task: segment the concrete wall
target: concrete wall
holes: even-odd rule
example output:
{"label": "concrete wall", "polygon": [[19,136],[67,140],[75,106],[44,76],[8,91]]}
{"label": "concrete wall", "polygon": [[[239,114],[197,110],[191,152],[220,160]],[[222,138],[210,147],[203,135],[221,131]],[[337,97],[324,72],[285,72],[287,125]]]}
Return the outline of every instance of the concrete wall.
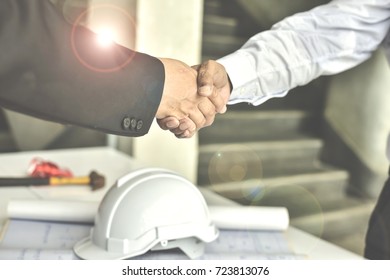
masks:
{"label": "concrete wall", "polygon": [[264,0],[237,0],[240,5],[244,8],[261,27],[265,29],[269,29],[273,24],[295,13],[305,11],[317,6],[323,4],[330,2],[330,0]]}
{"label": "concrete wall", "polygon": [[[203,8],[203,0],[139,0],[137,3],[137,25],[136,50],[143,52],[159,57],[168,57],[181,60],[189,65],[200,63]],[[147,136],[133,139],[133,155],[138,159],[151,165],[170,169],[178,172],[193,182],[196,181],[198,154],[198,140],[196,135],[190,139],[177,139],[171,132],[162,131],[155,122]]]}

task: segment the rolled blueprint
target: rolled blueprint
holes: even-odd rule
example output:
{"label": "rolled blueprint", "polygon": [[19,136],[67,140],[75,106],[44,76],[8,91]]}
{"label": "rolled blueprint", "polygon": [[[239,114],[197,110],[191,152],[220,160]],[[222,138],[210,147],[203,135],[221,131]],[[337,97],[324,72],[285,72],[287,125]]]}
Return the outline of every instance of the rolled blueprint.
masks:
{"label": "rolled blueprint", "polygon": [[8,218],[32,220],[54,221],[65,222],[93,223],[99,204],[96,202],[85,201],[45,200],[12,200],[8,202],[7,213]]}
{"label": "rolled blueprint", "polygon": [[[8,204],[7,212],[9,218],[36,220],[85,223],[93,223],[99,204],[98,202],[83,201],[45,200],[11,200]],[[219,229],[232,229],[265,230],[284,230],[288,228],[289,222],[289,217],[287,209],[283,207],[238,206],[208,206],[211,217],[211,219]]]}
{"label": "rolled blueprint", "polygon": [[218,228],[223,229],[237,229],[244,230],[242,229],[255,230],[286,230],[289,225],[289,217],[288,210],[283,207],[272,207],[250,206],[210,206],[209,211],[212,219]]}

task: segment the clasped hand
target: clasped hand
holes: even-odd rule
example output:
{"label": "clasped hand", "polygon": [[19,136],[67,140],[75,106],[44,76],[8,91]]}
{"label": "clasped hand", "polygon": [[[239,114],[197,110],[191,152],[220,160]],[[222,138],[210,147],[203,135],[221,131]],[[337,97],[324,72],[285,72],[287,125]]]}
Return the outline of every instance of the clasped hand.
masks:
{"label": "clasped hand", "polygon": [[210,60],[198,65],[191,67],[178,60],[163,58],[161,60],[165,68],[165,81],[163,95],[158,109],[156,115],[157,121],[160,127],[165,130],[169,130],[179,138],[190,138],[201,128],[211,125],[215,118],[216,114],[221,114],[226,112],[226,105],[230,95],[231,88],[227,74],[223,66],[215,61]]}

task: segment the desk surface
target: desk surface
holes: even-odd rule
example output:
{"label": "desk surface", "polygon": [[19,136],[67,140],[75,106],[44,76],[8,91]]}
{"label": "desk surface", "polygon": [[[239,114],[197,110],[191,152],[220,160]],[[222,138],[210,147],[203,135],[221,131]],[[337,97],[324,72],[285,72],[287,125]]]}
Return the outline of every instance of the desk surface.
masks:
{"label": "desk surface", "polygon": [[[84,176],[89,173],[93,169],[103,174],[106,179],[106,185],[103,189],[93,192],[86,186],[79,186],[62,188],[44,187],[4,187],[0,188],[0,230],[6,218],[6,210],[7,204],[10,199],[63,199],[86,200],[100,201],[111,185],[120,177],[135,169],[145,166],[128,156],[111,148],[105,147],[99,147],[97,148],[88,148],[78,149],[24,152],[0,154],[0,176],[25,176],[28,165],[33,157],[38,157],[52,161],[62,166],[71,168],[75,176]],[[286,234],[294,252],[298,254],[306,255],[310,259],[362,259],[362,257],[293,227],[289,227]],[[201,188],[201,191],[209,205],[231,205],[235,203],[214,193],[207,189]]]}

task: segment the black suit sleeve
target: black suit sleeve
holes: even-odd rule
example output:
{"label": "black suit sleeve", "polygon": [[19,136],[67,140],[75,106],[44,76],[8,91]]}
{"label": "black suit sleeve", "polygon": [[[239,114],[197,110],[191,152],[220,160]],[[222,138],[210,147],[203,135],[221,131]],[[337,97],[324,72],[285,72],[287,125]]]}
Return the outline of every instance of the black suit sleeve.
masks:
{"label": "black suit sleeve", "polygon": [[132,136],[139,136],[147,133],[154,118],[161,99],[165,76],[163,64],[156,58],[127,49],[118,45],[112,45],[105,48],[98,45],[96,35],[85,28],[68,24],[51,3],[46,0],[0,0],[0,106],[43,119],[90,128],[113,134]]}

